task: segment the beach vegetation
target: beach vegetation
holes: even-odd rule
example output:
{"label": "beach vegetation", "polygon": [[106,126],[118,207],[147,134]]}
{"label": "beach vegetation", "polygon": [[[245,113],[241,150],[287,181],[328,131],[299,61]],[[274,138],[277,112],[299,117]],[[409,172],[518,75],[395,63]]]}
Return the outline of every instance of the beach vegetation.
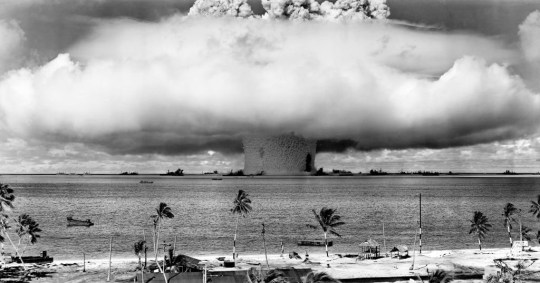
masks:
{"label": "beach vegetation", "polygon": [[317,229],[322,228],[324,235],[326,254],[329,258],[328,249],[328,245],[327,234],[330,233],[338,237],[342,236],[334,229],[345,224],[345,222],[341,221],[341,216],[336,213],[336,209],[324,207],[318,212],[314,208],[312,211],[317,222],[320,226],[309,224],[306,226],[312,229]]}
{"label": "beach vegetation", "polygon": [[240,216],[244,217],[251,212],[252,208],[251,205],[251,201],[248,194],[243,190],[239,190],[237,195],[233,201],[233,207],[231,211],[236,217],[236,222],[234,234],[233,247],[233,259],[236,264],[236,243],[238,227],[239,218]]}
{"label": "beach vegetation", "polygon": [[507,230],[511,248],[513,243],[511,232],[512,228],[512,222],[515,222],[514,215],[514,214],[518,213],[518,209],[511,203],[507,203],[504,207],[503,212],[504,221],[504,225],[507,229]]}
{"label": "beach vegetation", "polygon": [[2,253],[3,251],[3,245],[6,239],[7,239],[14,250],[16,255],[22,264],[23,269],[26,270],[20,249],[21,246],[27,238],[29,244],[33,244],[37,242],[37,238],[41,237],[37,234],[42,231],[39,227],[39,224],[28,215],[24,214],[20,215],[16,221],[15,219],[15,233],[18,237],[18,245],[16,245],[10,235],[10,231],[13,227],[11,225],[8,213],[13,207],[14,209],[13,203],[15,200],[14,190],[10,188],[8,184],[0,184],[0,242],[2,245]]}
{"label": "beach vegetation", "polygon": [[429,278],[428,281],[430,283],[447,283],[452,281],[452,279],[450,275],[445,271],[441,269],[438,269],[431,273]]}
{"label": "beach vegetation", "polygon": [[154,243],[153,243],[155,255],[155,261],[158,268],[163,274],[165,278],[165,283],[168,280],[165,274],[164,268],[161,267],[157,260],[159,247],[159,241],[160,231],[163,223],[165,219],[169,219],[174,218],[174,214],[173,214],[171,209],[165,202],[161,202],[156,210],[156,214],[151,216],[153,223],[153,237]]}
{"label": "beach vegetation", "polygon": [[475,211],[472,220],[470,220],[471,224],[471,228],[469,232],[469,234],[473,234],[473,233],[477,235],[479,249],[482,250],[482,241],[485,237],[487,233],[492,226],[492,225],[488,223],[488,219],[483,213],[479,211]]}
{"label": "beach vegetation", "polygon": [[331,276],[325,272],[312,272],[308,273],[304,282],[305,283],[342,283],[339,280]]}
{"label": "beach vegetation", "polygon": [[537,219],[535,220],[540,220],[540,195],[537,196],[537,201],[531,201],[531,206],[529,212]]}
{"label": "beach vegetation", "polygon": [[15,232],[19,238],[17,247],[20,252],[21,245],[23,245],[22,251],[19,253],[22,255],[29,244],[35,244],[40,236],[41,235],[37,234],[43,231],[39,228],[39,225],[32,217],[27,214],[21,214],[16,221],[16,228]]}
{"label": "beach vegetation", "polygon": [[144,269],[143,269],[141,260],[142,254],[144,251],[146,247],[146,242],[145,240],[141,240],[139,241],[134,243],[134,252],[135,254],[138,258],[138,262],[139,268],[141,271],[141,278],[142,282],[146,282],[144,280]]}

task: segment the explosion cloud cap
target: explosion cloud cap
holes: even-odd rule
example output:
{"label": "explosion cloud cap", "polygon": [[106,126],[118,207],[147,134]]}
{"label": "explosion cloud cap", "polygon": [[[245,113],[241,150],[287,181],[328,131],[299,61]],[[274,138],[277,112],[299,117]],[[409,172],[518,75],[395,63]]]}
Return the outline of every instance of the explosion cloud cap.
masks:
{"label": "explosion cloud cap", "polygon": [[[307,138],[327,141],[321,150],[334,150],[332,142],[364,150],[385,148],[446,147],[468,145],[526,136],[537,132],[540,113],[539,95],[527,87],[527,82],[511,71],[522,54],[491,38],[463,33],[447,33],[409,29],[375,21],[330,23],[323,21],[278,21],[232,17],[197,17],[176,15],[158,22],[140,22],[128,19],[111,20],[97,25],[91,33],[69,49],[69,54],[61,54],[42,66],[9,71],[0,78],[0,131],[7,136],[54,143],[79,142],[96,146],[110,153],[150,153],[179,154],[212,150],[224,152],[241,152],[241,136],[248,134],[276,135],[293,131]],[[529,20],[520,33],[523,38],[534,38],[536,21]],[[320,14],[300,0],[279,2]],[[341,1],[332,4],[351,9],[368,6]],[[527,40],[524,49],[540,48],[537,41]],[[237,10],[246,3],[239,1],[234,2]],[[359,2],[371,5],[384,2]]]}

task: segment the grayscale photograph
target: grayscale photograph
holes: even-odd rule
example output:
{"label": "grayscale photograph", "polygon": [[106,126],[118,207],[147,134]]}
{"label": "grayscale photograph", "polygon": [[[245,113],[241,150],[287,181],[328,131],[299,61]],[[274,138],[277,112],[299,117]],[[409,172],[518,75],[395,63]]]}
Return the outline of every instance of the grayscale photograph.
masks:
{"label": "grayscale photograph", "polygon": [[284,283],[360,283],[373,282],[432,283],[463,282],[540,282],[540,0],[0,0],[0,282]]}

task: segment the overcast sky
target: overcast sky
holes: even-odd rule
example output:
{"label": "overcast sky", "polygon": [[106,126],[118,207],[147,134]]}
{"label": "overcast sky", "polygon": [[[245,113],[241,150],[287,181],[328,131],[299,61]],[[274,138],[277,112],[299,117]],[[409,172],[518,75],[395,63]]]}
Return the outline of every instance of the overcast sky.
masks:
{"label": "overcast sky", "polygon": [[[243,168],[241,136],[252,133],[275,134],[293,132],[322,141],[316,161],[316,167],[347,169],[355,172],[378,168],[393,172],[404,170],[429,170],[463,172],[501,172],[508,169],[520,172],[539,172],[540,166],[540,1],[530,0],[388,0],[390,19],[364,22],[294,22],[282,20],[222,18],[185,16],[194,1],[152,0],[0,0],[0,173],[40,173],[73,172],[111,173],[131,171],[158,173],[180,167],[191,173],[216,170],[223,171]],[[255,14],[263,15],[265,11],[259,1],[249,1]]]}

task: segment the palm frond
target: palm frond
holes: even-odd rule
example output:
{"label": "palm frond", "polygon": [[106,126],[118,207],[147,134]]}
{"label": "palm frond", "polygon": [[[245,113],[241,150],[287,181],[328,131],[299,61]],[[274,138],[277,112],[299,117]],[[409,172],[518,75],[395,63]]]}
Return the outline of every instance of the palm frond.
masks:
{"label": "palm frond", "polygon": [[239,214],[243,216],[244,218],[252,209],[251,204],[251,200],[249,199],[249,195],[244,191],[243,190],[239,190],[237,195],[233,202],[233,207],[230,211],[234,214]]}

